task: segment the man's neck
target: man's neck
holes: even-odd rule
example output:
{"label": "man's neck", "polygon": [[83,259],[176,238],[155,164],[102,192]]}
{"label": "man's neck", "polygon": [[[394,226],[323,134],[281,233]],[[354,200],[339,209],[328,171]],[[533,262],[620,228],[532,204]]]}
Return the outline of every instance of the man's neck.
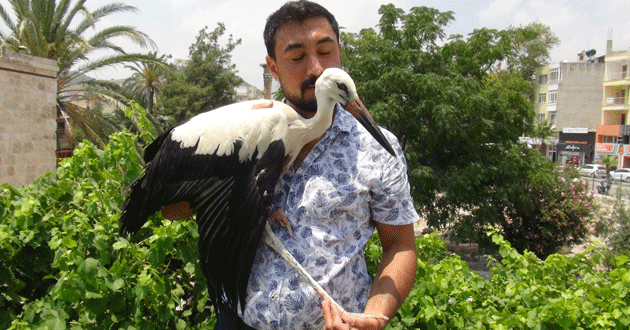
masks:
{"label": "man's neck", "polygon": [[315,114],[315,112],[311,112],[302,110],[286,99],[285,98],[285,103],[290,106],[299,114],[304,118],[308,119],[312,118]]}

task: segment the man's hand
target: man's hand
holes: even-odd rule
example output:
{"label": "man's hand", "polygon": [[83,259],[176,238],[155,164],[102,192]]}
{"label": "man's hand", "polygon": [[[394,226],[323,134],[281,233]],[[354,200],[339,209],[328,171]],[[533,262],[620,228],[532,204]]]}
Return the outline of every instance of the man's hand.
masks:
{"label": "man's hand", "polygon": [[254,104],[251,109],[255,110],[256,109],[269,108],[273,107],[273,101],[269,100],[261,100],[261,102],[259,103]]}
{"label": "man's hand", "polygon": [[324,330],[381,330],[385,328],[387,321],[368,316],[356,316],[359,314],[346,313],[339,310],[339,308],[328,300],[322,300],[322,306],[325,325]]}
{"label": "man's hand", "polygon": [[191,218],[194,212],[190,208],[190,204],[185,201],[176,203],[164,206],[161,210],[163,216],[167,219],[173,221],[181,220],[185,219],[187,220]]}

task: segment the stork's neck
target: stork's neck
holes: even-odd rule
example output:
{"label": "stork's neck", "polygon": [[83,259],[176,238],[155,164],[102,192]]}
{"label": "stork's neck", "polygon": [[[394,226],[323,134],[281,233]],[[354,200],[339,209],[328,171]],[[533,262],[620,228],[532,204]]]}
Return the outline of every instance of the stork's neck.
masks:
{"label": "stork's neck", "polygon": [[311,128],[308,132],[306,136],[306,143],[319,138],[320,138],[331,126],[336,106],[336,102],[329,98],[318,98],[317,105],[318,103],[317,111],[314,116],[309,119],[304,120],[306,126]]}

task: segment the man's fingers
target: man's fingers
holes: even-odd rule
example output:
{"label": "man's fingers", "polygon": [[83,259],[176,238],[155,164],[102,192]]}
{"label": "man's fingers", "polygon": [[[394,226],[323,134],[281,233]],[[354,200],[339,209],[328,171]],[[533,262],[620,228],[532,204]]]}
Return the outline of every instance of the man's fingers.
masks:
{"label": "man's fingers", "polygon": [[327,299],[322,300],[322,306],[325,325],[324,329],[328,330],[345,329],[349,329],[348,325],[344,323],[340,315],[340,311],[335,304],[334,304]]}
{"label": "man's fingers", "polygon": [[273,107],[273,101],[269,100],[267,101],[262,101],[259,103],[254,104],[251,109],[258,109],[269,108]]}

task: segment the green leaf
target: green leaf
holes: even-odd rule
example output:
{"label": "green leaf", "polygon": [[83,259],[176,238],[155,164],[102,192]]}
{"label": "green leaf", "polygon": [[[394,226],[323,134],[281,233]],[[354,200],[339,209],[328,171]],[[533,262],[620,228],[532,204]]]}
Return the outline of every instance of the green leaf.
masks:
{"label": "green leaf", "polygon": [[119,250],[121,249],[126,248],[129,246],[129,242],[127,240],[123,238],[119,238],[119,241],[113,244],[114,251],[115,250]]}

